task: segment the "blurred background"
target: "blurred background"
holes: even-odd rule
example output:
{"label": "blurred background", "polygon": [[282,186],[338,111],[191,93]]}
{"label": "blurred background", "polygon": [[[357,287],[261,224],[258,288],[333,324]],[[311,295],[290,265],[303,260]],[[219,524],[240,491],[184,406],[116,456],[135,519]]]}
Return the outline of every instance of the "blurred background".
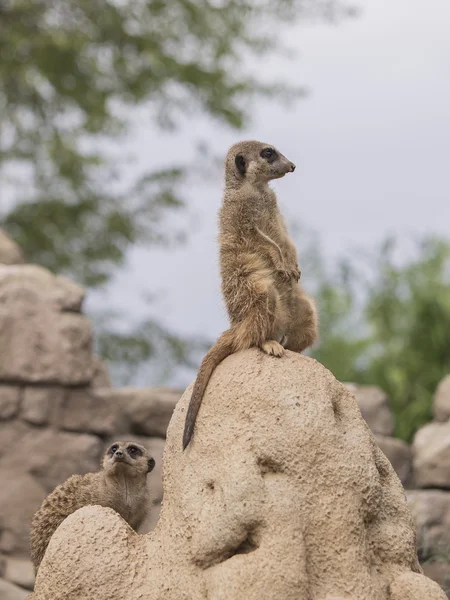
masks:
{"label": "blurred background", "polygon": [[[247,137],[273,144],[298,166],[295,173],[273,184],[298,249],[303,287],[318,300],[321,322],[321,342],[309,352],[352,388],[364,417],[404,485],[417,527],[419,556],[426,572],[450,593],[450,5],[446,0],[110,0],[0,0],[0,483],[0,597],[23,600],[35,582],[28,550],[29,524],[44,497],[71,474],[96,470],[106,445],[123,435],[145,444],[157,462],[149,480],[155,507],[144,532],[154,527],[163,495],[161,467],[167,425],[183,388],[192,381],[205,351],[228,325],[220,290],[216,220],[223,193],[223,159],[230,145]],[[30,264],[37,264],[82,286],[87,294],[81,314],[82,289]],[[92,351],[91,322],[94,328],[95,355]]]}
{"label": "blurred background", "polygon": [[203,0],[65,0],[0,0],[0,211],[2,227],[22,249],[27,260],[66,275],[88,289],[86,311],[95,323],[97,350],[108,361],[114,384],[186,386],[193,378],[204,351],[228,325],[221,297],[217,253],[217,215],[223,187],[222,161],[229,145],[240,139],[254,138],[274,144],[298,166],[295,175],[274,184],[298,249],[305,288],[317,298],[321,316],[321,343],[311,352],[341,380],[380,385],[391,398],[398,436],[409,441],[417,428],[431,418],[431,398],[437,384],[450,369],[450,201],[450,35],[450,5],[444,0],[371,0],[351,2],[302,0],[267,1]]}

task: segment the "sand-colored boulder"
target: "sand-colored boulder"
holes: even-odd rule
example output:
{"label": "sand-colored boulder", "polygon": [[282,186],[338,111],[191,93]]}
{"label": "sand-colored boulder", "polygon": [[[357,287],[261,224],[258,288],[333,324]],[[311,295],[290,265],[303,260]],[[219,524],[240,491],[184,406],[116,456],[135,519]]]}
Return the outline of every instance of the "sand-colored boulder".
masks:
{"label": "sand-colored boulder", "polygon": [[377,443],[390,462],[401,481],[404,486],[410,485],[412,466],[412,454],[411,447],[405,442],[399,439],[387,436],[376,434],[375,437]]}
{"label": "sand-colored boulder", "polygon": [[19,408],[20,396],[20,389],[16,386],[0,385],[0,420],[7,420],[13,418],[17,413]]}
{"label": "sand-colored boulder", "polygon": [[33,477],[25,473],[21,473],[12,468],[10,470],[0,467],[1,476],[0,497],[0,553],[26,555],[29,550],[29,526],[33,515],[45,497],[46,492]]}
{"label": "sand-colored boulder", "polygon": [[112,384],[107,364],[98,356],[94,355],[92,359],[93,365],[93,373],[90,385],[93,388],[112,388]]}
{"label": "sand-colored boulder", "polygon": [[441,380],[436,390],[435,395],[433,401],[433,410],[435,417],[437,421],[448,421],[450,418],[450,374]]}
{"label": "sand-colored boulder", "polygon": [[0,552],[29,555],[29,528],[32,518],[45,496],[59,484],[73,474],[97,470],[102,452],[102,444],[98,437],[86,434],[79,435],[46,429],[37,429],[19,421],[12,423],[0,423]]}
{"label": "sand-colored boulder", "polygon": [[21,407],[20,417],[28,423],[39,426],[48,424],[58,420],[60,414],[63,401],[67,391],[63,387],[51,386],[29,386],[24,389]]}
{"label": "sand-colored boulder", "polygon": [[4,563],[5,563],[3,575],[2,575],[4,579],[14,584],[26,589],[32,590],[34,585],[35,577],[33,564],[30,560],[11,557],[4,557]]}
{"label": "sand-colored boulder", "polygon": [[424,600],[428,598],[442,598],[443,600],[447,598],[443,591],[437,583],[424,576],[419,575],[415,573],[404,573],[395,580],[390,587],[390,591],[389,600]]}
{"label": "sand-colored boulder", "polygon": [[425,575],[434,581],[438,583],[450,599],[450,556],[448,553],[447,556],[434,558],[422,564],[423,570]]}
{"label": "sand-colored boulder", "polygon": [[13,241],[7,235],[4,230],[0,229],[0,263],[9,265],[14,264],[20,264],[25,262],[23,254],[19,246]]}
{"label": "sand-colored boulder", "polygon": [[392,436],[394,432],[394,422],[388,398],[385,392],[380,388],[376,386],[366,385],[360,385],[352,383],[345,383],[346,387],[354,394],[363,417],[369,426],[372,432],[378,434],[386,436]]}
{"label": "sand-colored boulder", "polygon": [[167,428],[176,404],[181,396],[182,392],[176,389],[164,388],[150,388],[146,389],[130,388],[124,388],[117,390],[112,390],[109,395],[112,400],[118,402],[123,409],[121,417],[123,420],[123,425],[136,434],[151,437],[165,437]]}
{"label": "sand-colored boulder", "polygon": [[29,593],[25,590],[5,580],[0,579],[0,596],[1,600],[25,600]]}
{"label": "sand-colored boulder", "polygon": [[430,423],[419,429],[414,438],[412,446],[413,452],[413,473],[415,485],[420,488],[427,488],[429,487],[450,489],[450,420],[444,423],[434,422]]}
{"label": "sand-colored boulder", "polygon": [[414,526],[400,481],[361,416],[353,395],[316,361],[290,352],[280,360],[252,350],[231,356],[222,363],[212,377],[198,419],[194,440],[184,453],[181,448],[182,433],[191,387],[186,391],[175,410],[168,429],[164,457],[164,501],[157,527],[151,534],[138,535],[112,510],[93,506],[82,508],[64,521],[51,540],[37,576],[33,600],[133,600],[140,598],[147,600],[317,600],[446,600],[441,588],[423,575],[416,556]]}
{"label": "sand-colored boulder", "polygon": [[407,490],[407,497],[408,501],[417,529],[417,544],[419,555],[421,560],[427,560],[432,558],[450,561],[450,492],[439,490]]}
{"label": "sand-colored boulder", "polygon": [[67,391],[61,405],[61,411],[59,417],[59,427],[67,431],[86,432],[93,433],[102,436],[112,435],[117,429],[118,408],[116,403],[110,399],[108,388],[104,394],[94,388],[83,388]]}
{"label": "sand-colored boulder", "polygon": [[30,383],[57,383],[69,385],[89,384],[93,374],[92,353],[92,329],[90,321],[79,312],[84,295],[84,290],[64,277],[56,277],[47,270],[35,265],[18,265],[8,266],[0,264],[0,380]]}

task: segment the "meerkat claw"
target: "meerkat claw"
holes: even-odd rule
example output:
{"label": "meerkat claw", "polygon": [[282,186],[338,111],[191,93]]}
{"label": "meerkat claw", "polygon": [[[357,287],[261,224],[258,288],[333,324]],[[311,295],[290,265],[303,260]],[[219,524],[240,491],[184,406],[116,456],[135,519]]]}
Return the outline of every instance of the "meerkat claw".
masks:
{"label": "meerkat claw", "polygon": [[287,343],[287,336],[285,335],[284,334],[281,338],[279,343],[284,347],[282,348],[285,348]]}
{"label": "meerkat claw", "polygon": [[278,342],[274,340],[270,340],[265,342],[264,342],[261,347],[262,350],[269,355],[280,357],[284,354],[284,349],[282,345]]}

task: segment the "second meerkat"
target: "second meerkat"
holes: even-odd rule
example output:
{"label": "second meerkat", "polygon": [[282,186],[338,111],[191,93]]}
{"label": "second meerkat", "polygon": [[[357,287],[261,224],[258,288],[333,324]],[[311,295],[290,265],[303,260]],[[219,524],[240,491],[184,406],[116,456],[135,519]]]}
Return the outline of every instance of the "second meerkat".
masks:
{"label": "second meerkat", "polygon": [[230,321],[230,329],[224,332],[203,359],[194,386],[186,417],[183,439],[183,450],[187,447],[192,437],[197,416],[206,387],[213,372],[220,362],[232,353],[252,347],[258,347],[269,355],[281,357],[286,349],[300,353],[315,342],[318,336],[317,315],[313,301],[305,295],[298,284],[300,276],[295,245],[290,238],[283,218],[279,209],[275,192],[269,187],[269,182],[295,170],[295,165],[271,145],[255,141],[243,141],[232,146],[228,151],[225,162],[225,192],[219,215],[220,232],[219,236],[222,289]]}
{"label": "second meerkat", "polygon": [[53,533],[70,514],[86,505],[97,505],[112,508],[136,531],[150,512],[151,501],[147,484],[147,474],[154,469],[155,461],[144,447],[134,442],[115,441],[105,452],[100,471],[83,475],[73,475],[49,494],[33,517],[30,533],[30,550],[32,561],[37,572]]}

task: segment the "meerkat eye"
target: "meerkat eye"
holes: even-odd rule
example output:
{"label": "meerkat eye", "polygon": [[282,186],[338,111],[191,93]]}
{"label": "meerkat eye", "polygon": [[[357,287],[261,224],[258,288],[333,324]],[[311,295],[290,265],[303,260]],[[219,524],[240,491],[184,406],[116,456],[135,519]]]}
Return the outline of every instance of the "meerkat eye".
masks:
{"label": "meerkat eye", "polygon": [[110,449],[110,451],[113,455],[118,449],[118,445],[114,444],[116,445],[113,445]]}
{"label": "meerkat eye", "polygon": [[261,157],[268,159],[273,158],[276,156],[276,152],[271,148],[265,148],[260,152]]}
{"label": "meerkat eye", "polygon": [[127,449],[129,454],[134,458],[142,455],[142,453],[140,449],[135,446],[129,446]]}

